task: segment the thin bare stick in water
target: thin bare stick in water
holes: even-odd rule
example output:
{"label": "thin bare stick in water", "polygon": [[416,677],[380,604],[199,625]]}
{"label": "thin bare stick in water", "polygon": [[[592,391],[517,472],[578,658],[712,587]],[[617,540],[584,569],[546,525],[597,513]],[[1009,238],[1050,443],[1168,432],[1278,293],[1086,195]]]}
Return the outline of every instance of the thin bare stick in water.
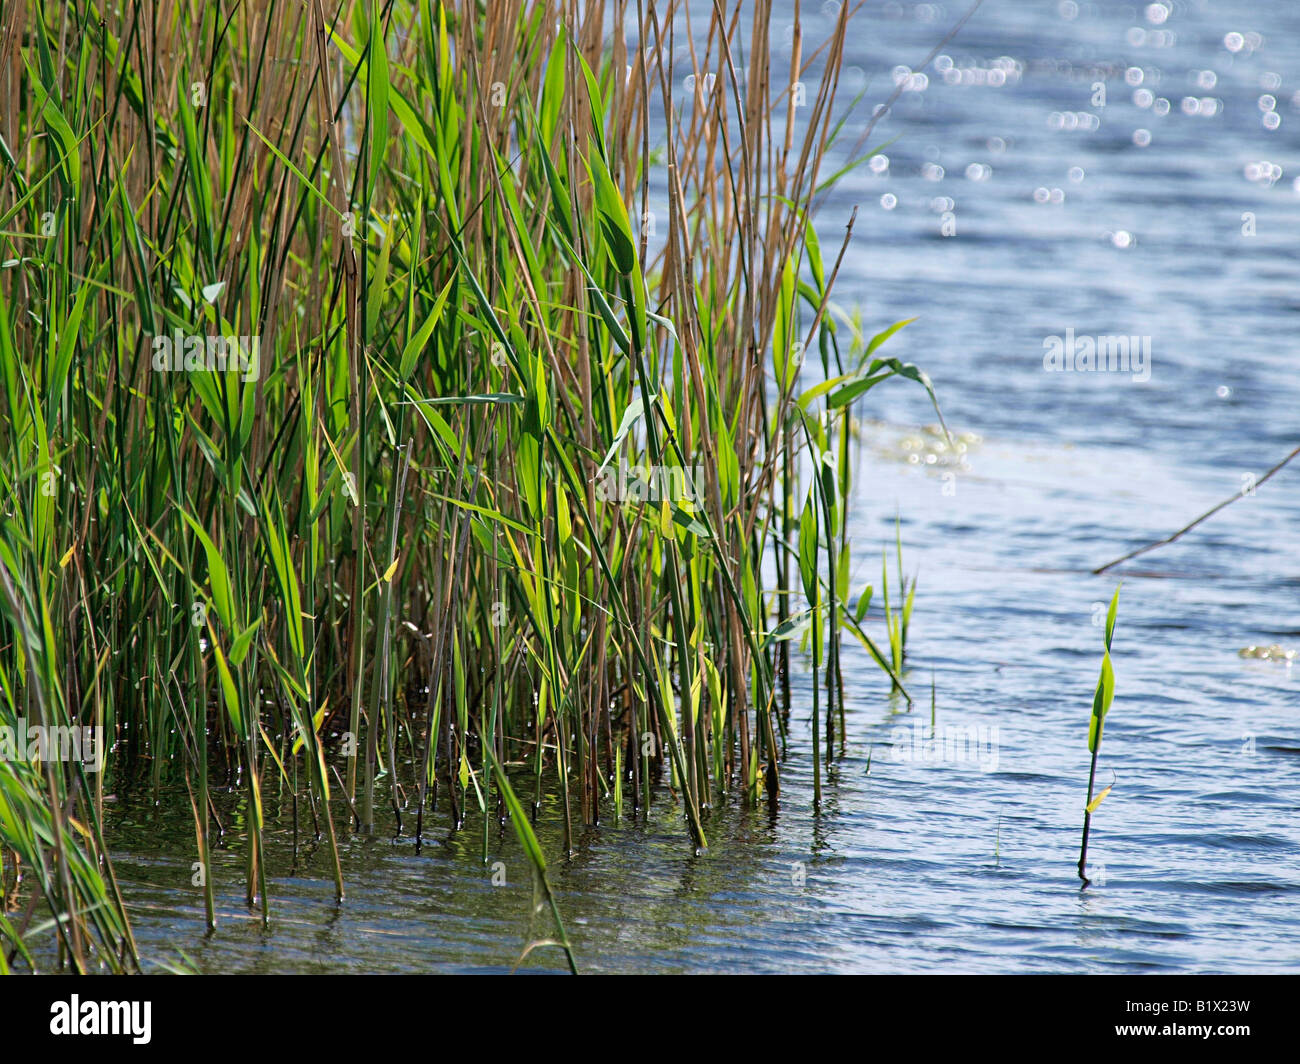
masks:
{"label": "thin bare stick in water", "polygon": [[[1174,541],[1244,495],[1244,492],[1239,492],[1224,500],[1171,535],[1130,552],[1092,571],[1094,575],[1101,574],[1127,560],[1165,545]],[[1278,472],[1300,453],[1300,445],[1255,482],[1254,487],[1258,487]]]}

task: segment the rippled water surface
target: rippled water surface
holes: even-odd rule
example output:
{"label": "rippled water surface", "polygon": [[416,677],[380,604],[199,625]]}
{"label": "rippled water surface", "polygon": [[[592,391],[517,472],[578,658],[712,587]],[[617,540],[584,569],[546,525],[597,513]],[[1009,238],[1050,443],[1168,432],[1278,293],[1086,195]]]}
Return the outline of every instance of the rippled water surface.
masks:
{"label": "rippled water surface", "polygon": [[[836,291],[876,328],[917,316],[888,348],[929,371],[953,432],[975,433],[962,460],[938,453],[920,426],[935,419],[922,393],[897,383],[874,391],[857,470],[854,588],[878,580],[878,553],[901,512],[907,568],[921,576],[909,650],[915,709],[890,698],[877,670],[856,651],[847,666],[849,745],[830,770],[822,816],[811,817],[808,676],[798,677],[780,811],[714,810],[707,854],[692,855],[678,816],[662,797],[647,822],[589,829],[550,873],[581,967],[591,971],[1293,971],[1300,966],[1300,667],[1237,656],[1249,644],[1300,648],[1300,470],[1287,470],[1178,542],[1098,578],[1090,569],[1177,528],[1263,473],[1300,442],[1297,257],[1300,248],[1300,4],[1226,2],[1142,4],[987,1],[928,75],[928,88],[903,94],[872,140],[889,140],[887,167],[856,170],[820,208],[824,248],[837,242],[854,204],[861,208]],[[265,931],[243,903],[239,820],[216,864],[220,928],[205,939],[187,814],[126,804],[113,813],[118,867],[146,953],[213,972],[507,971],[544,923],[529,924],[533,885],[512,832],[492,830],[490,867],[481,862],[479,826],[452,836],[440,815],[425,850],[384,835],[344,841],[346,902],[335,907],[324,853],[293,849],[287,809],[271,853],[272,927]],[[872,102],[889,96],[894,66],[919,62],[963,10],[954,5],[869,3],[857,20],[846,79]],[[1095,887],[1081,894],[1074,866],[1088,766],[1087,722],[1102,640],[1093,617],[1124,579],[1114,650],[1117,689],[1097,776],[1115,787],[1097,814],[1090,851]],[[1150,337],[1149,375],[1045,372],[1044,338],[1064,333]],[[938,727],[975,727],[985,742],[976,760],[923,761],[932,674]],[[555,809],[545,809],[538,828],[548,854],[561,852]],[[560,970],[559,951],[540,946],[522,968]],[[812,3],[807,36],[818,38],[831,23]],[[1095,82],[1106,83],[1106,106],[1093,106]]]}

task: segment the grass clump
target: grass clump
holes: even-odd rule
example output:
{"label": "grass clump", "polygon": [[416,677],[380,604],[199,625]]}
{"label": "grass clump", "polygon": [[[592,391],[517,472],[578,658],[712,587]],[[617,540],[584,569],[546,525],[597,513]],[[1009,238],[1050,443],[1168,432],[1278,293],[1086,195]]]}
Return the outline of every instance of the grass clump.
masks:
{"label": "grass clump", "polygon": [[[375,830],[385,802],[397,830],[426,834],[432,810],[486,824],[511,815],[540,876],[546,864],[522,817],[558,794],[567,848],[576,826],[643,809],[665,769],[695,846],[705,846],[708,808],[728,794],[776,796],[789,701],[789,635],[813,625],[813,665],[827,675],[827,756],[835,710],[844,734],[840,630],[858,635],[897,684],[911,595],[887,662],[849,611],[849,420],[871,387],[897,376],[931,387],[917,367],[876,353],[903,322],[870,338],[830,301],[844,246],[827,258],[811,221],[814,198],[843,173],[822,173],[851,107],[837,98],[850,4],[818,46],[772,42],[772,4],[499,4],[403,0],[216,5],[184,0],[173,5],[41,5],[3,28],[12,62],[0,75],[0,374],[4,379],[0,462],[6,505],[0,536],[0,716],[102,727],[116,790],[189,788],[208,922],[214,925],[215,790],[239,788],[245,808],[246,899],[267,917],[264,795],[302,799],[340,896],[339,832]],[[33,871],[74,967],[133,965],[130,931],[100,831],[105,776],[52,762],[0,766],[0,838]],[[10,959],[24,948],[24,923],[2,922]]]}

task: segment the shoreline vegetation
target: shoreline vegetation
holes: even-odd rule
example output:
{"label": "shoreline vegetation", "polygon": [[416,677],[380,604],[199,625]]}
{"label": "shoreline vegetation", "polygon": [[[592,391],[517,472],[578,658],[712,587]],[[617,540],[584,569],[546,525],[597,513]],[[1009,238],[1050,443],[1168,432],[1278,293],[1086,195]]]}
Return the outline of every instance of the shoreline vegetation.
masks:
{"label": "shoreline vegetation", "polygon": [[[899,569],[896,605],[867,617],[872,588],[850,586],[850,573],[875,567],[848,539],[852,426],[876,385],[896,377],[935,396],[923,371],[879,351],[907,322],[870,330],[832,294],[854,217],[812,219],[820,194],[869,156],[862,137],[828,173],[828,150],[863,127],[863,98],[842,99],[839,82],[851,4],[823,40],[772,40],[771,0],[709,6],[659,0],[466,4],[465,0],[229,5],[10,5],[0,32],[0,469],[5,499],[0,542],[0,725],[101,729],[104,772],[75,760],[0,760],[0,850],[9,905],[0,907],[0,971],[35,969],[34,949],[72,971],[136,971],[142,966],[103,830],[105,796],[183,786],[192,812],[196,862],[208,873],[222,787],[243,791],[246,900],[270,920],[263,796],[290,794],[325,850],[341,900],[340,837],[375,830],[377,803],[389,802],[400,833],[428,836],[434,811],[467,833],[510,821],[557,923],[554,941],[577,970],[546,875],[546,856],[529,824],[545,794],[559,796],[565,850],[579,827],[667,800],[680,803],[685,845],[706,848],[712,806],[777,802],[791,704],[790,669],[812,666],[815,793],[847,730],[840,662],[852,652],[880,666],[883,696],[899,688],[912,594]],[[214,876],[200,876],[208,927],[215,926]],[[885,618],[883,652],[865,629]]]}

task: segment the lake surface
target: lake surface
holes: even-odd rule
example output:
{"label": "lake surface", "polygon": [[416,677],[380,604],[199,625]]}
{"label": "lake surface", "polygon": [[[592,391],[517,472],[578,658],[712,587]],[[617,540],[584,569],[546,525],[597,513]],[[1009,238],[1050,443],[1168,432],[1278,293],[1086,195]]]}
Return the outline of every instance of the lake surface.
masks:
{"label": "lake surface", "polygon": [[[1294,338],[1300,325],[1300,5],[1227,2],[1160,5],[986,2],[929,73],[928,88],[904,93],[872,142],[898,137],[882,170],[858,169],[821,206],[822,247],[836,246],[854,204],[860,205],[855,238],[836,287],[840,303],[858,302],[872,331],[917,316],[883,351],[918,363],[933,376],[949,427],[980,436],[955,463],[919,427],[935,419],[920,388],[895,382],[871,393],[856,480],[853,589],[879,581],[879,553],[901,512],[906,569],[921,576],[909,645],[911,714],[863,653],[847,648],[848,746],[829,771],[821,816],[812,817],[808,675],[798,674],[779,812],[714,809],[707,854],[693,856],[680,817],[662,797],[645,821],[586,830],[565,863],[553,809],[538,822],[553,884],[582,970],[601,972],[1127,972],[1296,971],[1300,959],[1300,665],[1239,658],[1239,648],[1276,643],[1300,650],[1300,462],[1176,543],[1099,577],[1089,570],[1175,530],[1266,471],[1300,442],[1300,387]],[[270,850],[272,924],[268,931],[244,905],[242,841],[237,820],[214,863],[220,909],[217,934],[205,938],[188,811],[127,803],[112,811],[111,840],[144,953],[209,972],[506,971],[547,923],[531,917],[533,885],[512,831],[492,829],[490,865],[481,861],[479,825],[452,836],[441,810],[421,854],[409,838],[343,836],[346,902],[335,906],[324,852],[292,851],[287,814]],[[888,97],[895,65],[920,62],[965,6],[870,3],[858,18],[849,54],[874,102]],[[1115,785],[1095,817],[1089,857],[1095,885],[1081,893],[1075,869],[1089,758],[1086,727],[1103,643],[1096,612],[1124,580],[1113,650],[1117,689],[1099,761],[1098,786]],[[1045,371],[1045,338],[1149,337],[1148,373]],[[938,727],[985,728],[975,759],[926,760],[932,674]],[[522,969],[563,971],[560,951],[541,946]],[[831,24],[809,4],[808,39]],[[1105,81],[1106,105],[1093,107],[1095,81]]]}

